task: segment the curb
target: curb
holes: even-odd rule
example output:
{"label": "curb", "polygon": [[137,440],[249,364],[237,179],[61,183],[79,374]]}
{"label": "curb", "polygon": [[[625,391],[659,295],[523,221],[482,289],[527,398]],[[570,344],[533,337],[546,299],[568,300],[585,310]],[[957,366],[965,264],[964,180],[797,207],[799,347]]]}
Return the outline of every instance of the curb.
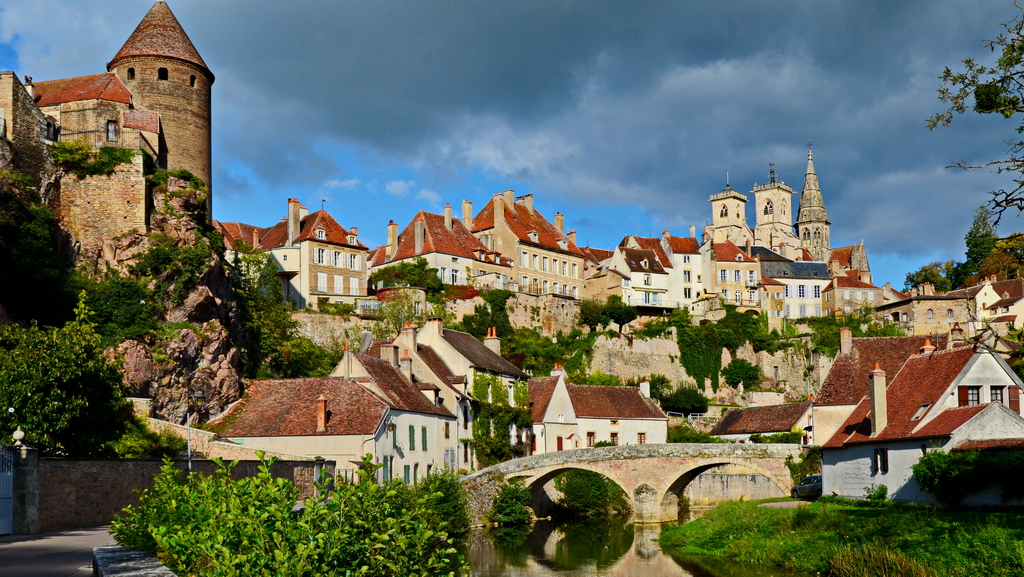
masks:
{"label": "curb", "polygon": [[151,554],[122,546],[113,541],[93,548],[93,577],[176,577],[173,573]]}

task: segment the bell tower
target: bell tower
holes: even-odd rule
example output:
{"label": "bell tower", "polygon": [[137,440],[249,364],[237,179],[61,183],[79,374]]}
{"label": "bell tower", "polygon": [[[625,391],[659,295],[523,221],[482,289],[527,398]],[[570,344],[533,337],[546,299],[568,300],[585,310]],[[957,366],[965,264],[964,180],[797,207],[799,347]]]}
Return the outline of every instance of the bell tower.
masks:
{"label": "bell tower", "polygon": [[800,205],[796,223],[794,227],[800,240],[800,246],[809,250],[815,260],[824,260],[830,248],[830,233],[829,228],[831,223],[828,219],[813,162],[813,152],[809,150],[803,190],[801,196]]}
{"label": "bell tower", "polygon": [[792,238],[793,223],[792,204],[793,189],[782,181],[777,180],[774,163],[770,163],[769,180],[766,184],[754,184],[753,191],[755,196],[756,226],[754,231],[756,244],[778,251],[782,250],[782,245]]}
{"label": "bell tower", "polygon": [[747,201],[747,197],[733,189],[728,183],[725,189],[718,193],[710,196],[709,201],[712,205],[712,223],[705,228],[712,236],[713,242],[723,242],[728,240],[740,245],[744,244],[748,239],[752,240],[751,230],[746,223],[745,205]]}

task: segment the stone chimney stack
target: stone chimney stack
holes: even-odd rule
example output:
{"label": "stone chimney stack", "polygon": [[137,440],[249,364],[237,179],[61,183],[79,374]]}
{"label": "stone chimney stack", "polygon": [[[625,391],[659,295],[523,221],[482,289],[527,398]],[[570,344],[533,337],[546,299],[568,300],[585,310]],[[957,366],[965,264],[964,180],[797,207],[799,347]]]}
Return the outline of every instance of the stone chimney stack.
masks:
{"label": "stone chimney stack", "polygon": [[288,198],[287,222],[288,242],[288,246],[293,246],[295,239],[299,236],[301,216],[300,215],[301,206],[298,200],[294,198]]}
{"label": "stone chimney stack", "polygon": [[441,319],[436,317],[431,317],[426,320],[423,330],[431,334],[435,334],[439,336],[443,336],[443,323]]}
{"label": "stone chimney stack", "polygon": [[453,223],[452,208],[450,204],[451,203],[447,203],[444,209],[445,226],[448,231],[452,231],[453,227]]}
{"label": "stone chimney stack", "polygon": [[381,359],[386,361],[390,365],[394,367],[398,367],[398,363],[397,346],[389,343],[381,346],[380,351],[380,355]]}
{"label": "stone chimney stack", "polygon": [[317,432],[326,432],[326,409],[327,399],[322,393],[317,400]]}
{"label": "stone chimney stack", "polygon": [[467,230],[472,231],[473,225],[473,206],[471,202],[467,200],[462,200],[462,222],[464,226]]}
{"label": "stone chimney stack", "polygon": [[505,205],[509,207],[513,207],[515,203],[515,194],[513,189],[506,189],[503,193],[504,201]]}
{"label": "stone chimney stack", "polygon": [[935,351],[936,347],[932,343],[930,337],[926,337],[925,342],[920,351],[920,354],[925,355],[929,355]]}
{"label": "stone chimney stack", "polygon": [[877,436],[887,425],[886,375],[885,371],[881,369],[877,361],[872,372],[872,380],[870,392],[872,437]]}
{"label": "stone chimney stack", "polygon": [[520,204],[527,208],[531,215],[535,214],[534,213],[533,198],[533,194],[526,194],[516,200],[516,204]]}
{"label": "stone chimney stack", "polygon": [[389,220],[387,227],[387,235],[386,260],[390,260],[397,250],[398,226],[393,220]]}
{"label": "stone chimney stack", "polygon": [[408,348],[403,351],[403,356],[400,360],[400,368],[402,373],[409,382],[412,382],[412,359],[409,355]]}
{"label": "stone chimney stack", "polygon": [[932,296],[935,294],[934,289],[934,285],[931,283],[922,283],[921,287],[921,294],[925,296]]}
{"label": "stone chimney stack", "polygon": [[300,221],[308,215],[308,211],[307,207],[306,207],[300,203],[299,206],[299,219]]}
{"label": "stone chimney stack", "polygon": [[645,398],[650,398],[650,381],[644,381],[639,383],[640,394]]}
{"label": "stone chimney stack", "polygon": [[852,330],[848,327],[840,327],[840,354],[843,356],[849,356],[852,351]]}
{"label": "stone chimney stack", "polygon": [[564,229],[564,215],[559,212],[554,215],[554,223],[555,227],[559,234],[564,234],[565,230]]}
{"label": "stone chimney stack", "polygon": [[259,247],[259,230],[254,228],[252,232],[252,245],[255,249]]}
{"label": "stone chimney stack", "polygon": [[369,328],[365,328],[361,331],[360,350],[359,349],[360,354],[365,354],[372,344],[372,333]]}
{"label": "stone chimney stack", "polygon": [[500,356],[501,352],[501,346],[500,339],[497,335],[495,326],[488,329],[487,335],[484,340],[484,345],[496,354]]}
{"label": "stone chimney stack", "polygon": [[351,373],[352,355],[350,350],[350,346],[348,341],[346,341],[344,347],[343,366],[344,364],[344,373],[343,375],[346,380],[351,377]]}
{"label": "stone chimney stack", "polygon": [[575,230],[570,230],[567,236],[570,242],[571,242],[576,245],[577,234]]}
{"label": "stone chimney stack", "polygon": [[502,193],[498,193],[493,197],[494,209],[493,225],[497,229],[500,225],[499,223],[504,223],[504,208],[506,204],[506,196]]}
{"label": "stone chimney stack", "polygon": [[560,363],[555,363],[554,367],[550,373],[550,376],[554,376],[565,375],[565,371]]}
{"label": "stone chimney stack", "polygon": [[747,238],[745,245],[745,252],[747,256],[751,256],[751,249],[752,243],[751,239]]}
{"label": "stone chimney stack", "polygon": [[418,255],[422,253],[424,247],[425,235],[425,229],[423,220],[417,220],[414,224],[414,254]]}
{"label": "stone chimney stack", "polygon": [[349,232],[352,237],[355,237],[356,240],[358,240],[358,227],[350,227]]}
{"label": "stone chimney stack", "polygon": [[689,228],[690,237],[692,238],[696,238],[696,226],[692,225]]}

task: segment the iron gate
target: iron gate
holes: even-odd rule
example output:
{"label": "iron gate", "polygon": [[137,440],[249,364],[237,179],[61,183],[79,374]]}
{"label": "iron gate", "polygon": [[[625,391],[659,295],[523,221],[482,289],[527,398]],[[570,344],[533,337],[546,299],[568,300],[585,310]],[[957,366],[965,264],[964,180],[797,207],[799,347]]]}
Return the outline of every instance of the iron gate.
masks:
{"label": "iron gate", "polygon": [[0,535],[13,533],[13,454],[7,449],[0,447]]}

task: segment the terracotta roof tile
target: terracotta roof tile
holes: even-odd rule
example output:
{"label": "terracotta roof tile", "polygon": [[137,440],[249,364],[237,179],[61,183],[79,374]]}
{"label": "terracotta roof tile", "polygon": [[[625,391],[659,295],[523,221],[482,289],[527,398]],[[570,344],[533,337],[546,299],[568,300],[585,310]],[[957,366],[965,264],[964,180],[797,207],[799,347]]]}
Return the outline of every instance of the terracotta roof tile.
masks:
{"label": "terracotta roof tile", "polygon": [[160,133],[160,120],[159,113],[137,109],[131,109],[123,112],[123,125],[128,128],[133,128],[155,133]]}
{"label": "terracotta roof tile", "polygon": [[731,241],[726,240],[722,242],[715,242],[713,246],[714,252],[714,260],[721,262],[726,261],[735,262],[739,261],[746,262],[757,262],[753,258],[749,256]]}
{"label": "terracotta roof tile", "polygon": [[813,261],[815,260],[813,256],[808,249],[801,249],[801,254],[799,260],[806,261]]}
{"label": "terracotta roof tile", "polygon": [[951,449],[951,452],[975,450],[992,450],[1019,449],[1024,448],[1024,438],[1008,438],[1004,439],[971,440],[962,442]]}
{"label": "terracotta roof tile", "polygon": [[665,252],[662,245],[661,238],[632,236],[624,238],[620,245],[625,247],[629,238],[633,238],[642,250],[653,251],[656,255],[661,267],[665,269],[672,268],[672,263],[668,256]]}
{"label": "terracotta roof tile", "polygon": [[[373,435],[389,408],[380,398],[353,381],[340,378],[296,379],[252,381],[247,388],[245,396],[210,424],[223,435],[240,437],[291,435]],[[317,399],[322,393],[327,399],[328,420],[326,431],[317,432]]]}
{"label": "terracotta roof tile", "polygon": [[[583,256],[583,252],[566,235],[559,233],[555,227],[535,209],[531,211],[528,207],[517,203],[509,206],[502,201],[504,220],[510,230],[522,242],[555,251]],[[473,220],[473,232],[480,232],[494,227],[495,215],[494,211],[496,196],[490,200]],[[537,232],[537,242],[532,241],[529,232]]]}
{"label": "terracotta roof tile", "polygon": [[[214,220],[212,225],[224,236],[225,246],[230,248],[235,246],[236,242],[241,241],[247,244],[255,246],[259,246],[259,237],[262,236],[264,229],[243,223],[237,222],[232,222],[226,223]],[[256,234],[254,238],[254,231]]]}
{"label": "terracotta roof tile", "polygon": [[97,74],[33,83],[35,105],[42,107],[64,103],[88,100],[102,100],[127,104],[131,104],[131,93],[114,73],[102,73]]}
{"label": "terracotta roof tile", "polygon": [[594,386],[566,384],[576,417],[595,418],[624,419],[667,419],[667,417],[653,400],[643,397],[640,393],[639,388],[620,386]]}
{"label": "terracotta roof tile", "polygon": [[530,405],[533,421],[537,423],[543,422],[545,414],[559,377],[557,376],[531,378],[528,382]]}
{"label": "terracotta roof tile", "polygon": [[364,369],[384,396],[384,400],[393,408],[406,411],[436,415],[449,418],[454,416],[447,408],[433,404],[421,393],[418,387],[405,378],[401,370],[382,359],[364,354],[355,354],[354,358]]}
{"label": "terracotta roof tile", "polygon": [[600,263],[610,258],[614,255],[614,251],[601,249],[590,247],[583,247],[581,250],[586,258],[588,258],[596,263]]}
{"label": "terracotta roof tile", "polygon": [[[657,274],[669,274],[659,264],[659,260],[656,253],[650,250],[634,249],[619,246],[618,250],[623,254],[626,264],[630,271]],[[647,266],[642,265],[646,262]]]}
{"label": "terracotta roof tile", "polygon": [[[298,236],[294,239],[295,243],[307,240],[356,248],[368,248],[357,239],[355,243],[350,243],[348,239],[350,232],[343,227],[325,210],[318,210],[303,217],[300,222],[300,228]],[[288,228],[287,219],[283,219],[271,227],[262,230],[259,248],[266,250],[285,246],[288,241]],[[319,227],[325,231],[325,239],[316,239],[316,231]]]}
{"label": "terracotta roof tile", "polygon": [[172,58],[198,65],[209,73],[209,69],[174,15],[166,3],[158,0],[151,8],[108,65],[109,70],[119,59],[141,56],[154,56]]}
{"label": "terracotta roof tile", "polygon": [[[856,404],[869,394],[871,374],[874,363],[878,362],[887,375],[895,376],[909,357],[919,353],[926,339],[930,336],[893,337],[853,338],[851,354],[847,356],[838,355],[815,401],[816,405]],[[948,335],[938,335],[931,341],[939,350],[946,347]]]}
{"label": "terracotta roof tile", "polygon": [[801,420],[811,406],[810,400],[800,403],[788,403],[780,405],[758,406],[741,409],[733,408],[729,409],[712,431],[713,435],[767,433],[789,432],[796,426],[803,426],[803,421]]}
{"label": "terracotta roof tile", "polygon": [[[497,252],[488,250],[457,218],[452,218],[452,231],[446,227],[444,215],[420,211],[399,235],[397,249],[391,260],[396,261],[432,253],[440,253],[468,258],[484,262],[511,265],[508,261]],[[415,249],[415,227],[417,222],[424,222],[424,236],[422,249],[418,254]]]}
{"label": "terracotta roof tile", "polygon": [[700,244],[697,238],[689,237],[683,237],[669,236],[669,247],[674,254],[699,254]]}
{"label": "terracotta roof tile", "polygon": [[845,275],[840,275],[833,278],[829,286],[832,288],[848,288],[871,289],[880,289],[880,287],[859,280]]}
{"label": "terracotta roof tile", "polygon": [[838,261],[839,265],[844,268],[848,268],[851,264],[853,251],[855,247],[853,246],[847,246],[845,247],[839,247],[831,249],[829,256],[829,261]]}
{"label": "terracotta roof tile", "polygon": [[785,286],[784,284],[773,278],[762,275],[761,278],[762,284],[768,286]]}

